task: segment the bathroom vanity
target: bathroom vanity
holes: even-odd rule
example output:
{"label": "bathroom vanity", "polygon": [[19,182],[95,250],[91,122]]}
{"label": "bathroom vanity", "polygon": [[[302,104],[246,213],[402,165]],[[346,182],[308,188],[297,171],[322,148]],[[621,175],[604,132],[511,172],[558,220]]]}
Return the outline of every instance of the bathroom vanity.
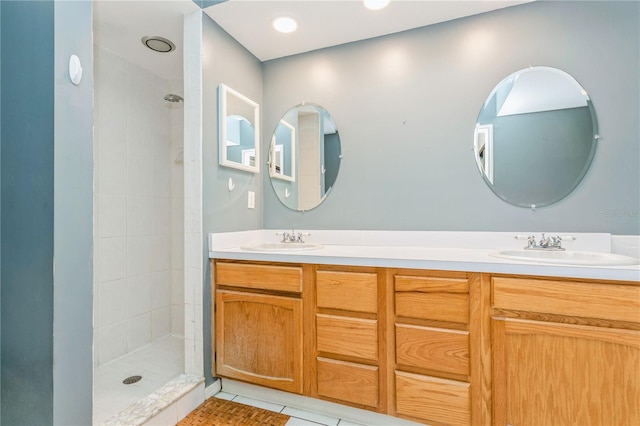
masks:
{"label": "bathroom vanity", "polygon": [[[215,375],[429,424],[473,425],[484,424],[640,424],[640,269],[636,266],[620,267],[598,272],[585,268],[554,269],[546,265],[519,265],[523,273],[504,273],[512,268],[513,262],[485,259],[485,263],[469,258],[482,255],[474,250],[451,261],[378,259],[372,267],[372,257],[322,256],[319,251],[293,254],[251,252],[236,249],[211,251],[211,269],[215,307]],[[359,247],[359,253],[371,253],[370,247]]]}

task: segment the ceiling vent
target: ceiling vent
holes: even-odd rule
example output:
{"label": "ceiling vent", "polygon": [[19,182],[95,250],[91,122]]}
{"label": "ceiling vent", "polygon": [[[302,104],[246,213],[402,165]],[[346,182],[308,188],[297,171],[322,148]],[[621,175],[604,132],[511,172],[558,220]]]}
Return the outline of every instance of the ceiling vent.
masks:
{"label": "ceiling vent", "polygon": [[176,48],[175,44],[169,40],[165,38],[158,36],[146,36],[141,39],[143,44],[148,48],[154,51],[162,53],[167,53],[175,50]]}

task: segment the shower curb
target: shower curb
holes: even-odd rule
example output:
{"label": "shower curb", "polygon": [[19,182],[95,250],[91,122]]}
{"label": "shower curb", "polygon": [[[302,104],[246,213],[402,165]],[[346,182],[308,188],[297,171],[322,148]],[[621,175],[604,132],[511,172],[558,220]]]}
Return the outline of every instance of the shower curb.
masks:
{"label": "shower curb", "polygon": [[137,401],[113,416],[104,421],[100,426],[135,426],[142,425],[182,398],[199,385],[204,383],[204,378],[201,376],[183,374],[170,381],[147,396]]}

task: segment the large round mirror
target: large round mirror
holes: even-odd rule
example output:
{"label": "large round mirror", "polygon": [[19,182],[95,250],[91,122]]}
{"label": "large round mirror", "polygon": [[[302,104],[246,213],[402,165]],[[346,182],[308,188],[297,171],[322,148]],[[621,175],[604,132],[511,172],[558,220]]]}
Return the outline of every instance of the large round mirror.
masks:
{"label": "large round mirror", "polygon": [[299,211],[306,211],[314,208],[324,201],[334,184],[339,170],[341,159],[340,138],[335,123],[325,109],[317,105],[303,104],[290,109],[279,122],[272,136],[269,153],[269,174],[273,188],[279,199],[288,208]]}
{"label": "large round mirror", "polygon": [[598,137],[595,111],[586,90],[571,76],[565,72],[551,67],[531,67],[511,74],[497,85],[487,98],[477,120],[474,137],[474,149],[476,162],[485,181],[500,198],[514,205],[526,207],[546,206],[563,199],[576,187],[585,174],[593,158]]}

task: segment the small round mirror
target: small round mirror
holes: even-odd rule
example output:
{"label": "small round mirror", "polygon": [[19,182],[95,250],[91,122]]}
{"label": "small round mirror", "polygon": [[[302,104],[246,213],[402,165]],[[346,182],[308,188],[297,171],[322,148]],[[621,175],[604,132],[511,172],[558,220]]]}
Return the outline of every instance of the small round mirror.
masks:
{"label": "small round mirror", "polygon": [[570,75],[563,71],[549,67],[531,67],[514,73],[500,82],[489,95],[477,119],[474,136],[474,149],[476,162],[485,181],[497,196],[511,204],[524,207],[546,206],[559,201],[572,192],[584,176],[590,165],[594,154],[598,137],[595,111],[586,90]]}
{"label": "small round mirror", "polygon": [[341,151],[340,138],[335,124],[328,112],[320,106],[311,104],[303,104],[290,109],[281,119],[275,129],[271,140],[269,152],[269,174],[273,189],[281,202],[290,209],[300,211],[311,210],[322,203],[332,188],[336,180],[341,160]]}

